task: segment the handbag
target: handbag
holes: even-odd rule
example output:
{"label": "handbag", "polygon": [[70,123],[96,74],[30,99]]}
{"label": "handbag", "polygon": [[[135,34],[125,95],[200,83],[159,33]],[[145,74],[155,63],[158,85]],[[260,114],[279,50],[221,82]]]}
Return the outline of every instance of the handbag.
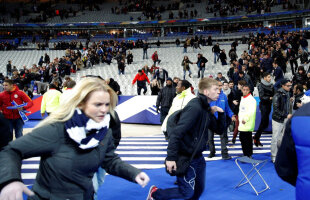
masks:
{"label": "handbag", "polygon": [[178,155],[178,160],[176,161],[176,165],[177,169],[176,170],[172,170],[172,172],[169,172],[167,169],[166,161],[167,157],[165,160],[165,168],[167,173],[171,176],[182,176],[186,174],[188,167],[189,169],[190,164],[198,150],[199,147],[202,141],[204,135],[205,129],[206,131],[207,124],[209,117],[208,113],[206,123],[205,125],[199,141],[191,156],[192,157],[190,157],[183,155]]}

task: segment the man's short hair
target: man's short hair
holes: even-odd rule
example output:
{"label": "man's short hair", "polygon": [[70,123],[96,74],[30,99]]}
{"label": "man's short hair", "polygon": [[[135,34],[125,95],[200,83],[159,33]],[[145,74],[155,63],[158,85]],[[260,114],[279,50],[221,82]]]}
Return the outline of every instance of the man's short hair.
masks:
{"label": "man's short hair", "polygon": [[234,83],[234,81],[230,80],[229,83]]}
{"label": "man's short hair", "polygon": [[225,83],[229,84],[228,83],[227,81],[224,81],[223,84]]}
{"label": "man's short hair", "polygon": [[262,76],[263,76],[264,79],[266,77],[271,74],[268,72],[264,72]]}
{"label": "man's short hair", "polygon": [[250,86],[246,84],[245,85],[244,84],[242,88],[246,87],[250,89]]}
{"label": "man's short hair", "polygon": [[240,74],[244,75],[244,72],[243,71],[239,71],[239,75]]}
{"label": "man's short hair", "polygon": [[191,83],[189,81],[185,80],[181,80],[181,87],[185,87],[183,88],[188,89],[190,86],[191,88]]}
{"label": "man's short hair", "polygon": [[14,81],[10,79],[6,79],[2,82],[8,83],[9,85],[13,85],[14,83]]}
{"label": "man's short hair", "polygon": [[220,72],[217,73],[222,75],[222,73]]}
{"label": "man's short hair", "polygon": [[76,84],[77,83],[73,80],[69,81],[67,84],[67,88],[73,88]]}
{"label": "man's short hair", "polygon": [[238,85],[245,86],[247,84],[245,80],[240,80],[239,82],[238,80]]}
{"label": "man's short hair", "polygon": [[214,85],[218,86],[216,85],[218,85],[218,81],[214,79],[210,78],[202,78],[199,82],[198,86],[200,94],[201,92],[202,94],[205,89],[209,89]]}
{"label": "man's short hair", "polygon": [[56,85],[52,83],[49,85],[49,89],[56,89]]}
{"label": "man's short hair", "polygon": [[297,84],[296,87],[296,91],[299,90],[301,92],[303,92],[303,88],[304,89],[302,84]]}

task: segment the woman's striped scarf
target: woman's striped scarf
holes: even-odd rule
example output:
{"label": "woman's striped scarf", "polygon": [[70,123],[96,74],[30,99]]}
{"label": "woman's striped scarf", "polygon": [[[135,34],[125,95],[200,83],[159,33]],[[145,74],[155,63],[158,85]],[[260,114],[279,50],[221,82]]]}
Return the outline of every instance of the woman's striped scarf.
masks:
{"label": "woman's striped scarf", "polygon": [[110,115],[108,114],[105,116],[103,121],[99,123],[96,122],[85,115],[80,109],[76,108],[72,118],[65,122],[65,127],[66,131],[71,139],[72,139],[77,143],[78,143],[80,148],[83,149],[87,149],[97,147],[106,134],[108,130],[110,121]]}

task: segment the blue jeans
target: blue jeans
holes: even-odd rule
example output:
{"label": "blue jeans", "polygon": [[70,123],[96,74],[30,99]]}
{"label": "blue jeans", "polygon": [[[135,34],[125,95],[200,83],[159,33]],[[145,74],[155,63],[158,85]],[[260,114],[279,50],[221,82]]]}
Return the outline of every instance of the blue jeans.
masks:
{"label": "blue jeans", "polygon": [[205,67],[202,67],[198,69],[198,78],[200,78],[200,70],[201,72],[201,78],[204,78],[204,75]]}
{"label": "blue jeans", "polygon": [[218,56],[219,58],[219,53],[214,52],[214,64],[218,63],[217,62]]}
{"label": "blue jeans", "polygon": [[187,53],[187,48],[183,48],[183,53]]}
{"label": "blue jeans", "polygon": [[143,59],[148,59],[147,50],[143,50]]}
{"label": "blue jeans", "polygon": [[203,156],[200,156],[199,158],[193,159],[185,175],[183,176],[177,176],[178,187],[174,188],[163,189],[159,189],[155,192],[152,195],[155,200],[160,200],[179,199],[198,200],[202,193],[203,193],[205,186],[206,164],[205,160]]}
{"label": "blue jeans", "polygon": [[[183,77],[184,81],[186,76],[186,71],[188,70],[183,70],[184,74]],[[193,74],[192,73],[189,69],[188,72],[189,70],[189,75]]]}
{"label": "blue jeans", "polygon": [[97,194],[98,190],[103,183],[105,178],[106,172],[102,167],[99,167],[97,172],[94,175],[92,180],[94,189],[94,200],[97,200]]}
{"label": "blue jeans", "polygon": [[23,136],[23,127],[24,123],[22,119],[20,118],[16,119],[8,119],[9,123],[9,127],[12,134],[14,129],[15,134],[15,138],[19,138],[19,137]]}
{"label": "blue jeans", "polygon": [[123,74],[124,76],[124,70],[118,69],[119,75]]}

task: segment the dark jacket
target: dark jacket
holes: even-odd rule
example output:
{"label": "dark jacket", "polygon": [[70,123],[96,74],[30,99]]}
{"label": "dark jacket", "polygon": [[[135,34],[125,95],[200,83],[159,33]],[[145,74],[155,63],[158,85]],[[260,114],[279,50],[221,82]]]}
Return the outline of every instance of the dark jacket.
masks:
{"label": "dark jacket", "polygon": [[205,57],[201,56],[202,57],[198,58],[197,63],[196,61],[198,68],[206,67],[206,64],[208,61]]}
{"label": "dark jacket", "polygon": [[92,149],[82,150],[78,146],[68,135],[65,131],[64,123],[55,123],[39,128],[35,129],[30,133],[10,143],[4,150],[0,152],[0,181],[0,190],[9,183],[16,180],[21,181],[21,176],[20,171],[22,158],[24,159],[36,156],[41,156],[40,167],[36,177],[36,181],[32,189],[36,194],[42,196],[35,199],[60,199],[83,200],[89,200],[93,199],[93,189],[92,178],[99,166],[103,167],[109,174],[118,176],[134,182],[135,177],[141,171],[122,161],[115,152],[115,148],[111,128],[107,133],[98,146]]}
{"label": "dark jacket", "polygon": [[300,108],[297,107],[297,103],[301,103],[301,99],[304,95],[304,92],[300,92],[302,93],[296,95],[295,98],[294,102],[293,107],[294,110],[298,110]]}
{"label": "dark jacket", "polygon": [[296,200],[306,199],[310,196],[309,189],[310,183],[308,178],[309,176],[310,166],[305,163],[309,163],[309,150],[310,144],[308,139],[309,131],[309,126],[304,126],[310,123],[310,103],[306,104],[294,114],[293,118],[287,122],[286,129],[282,141],[280,148],[279,148],[275,163],[275,167],[276,171],[280,178],[294,186],[296,186]]}
{"label": "dark jacket", "polygon": [[178,155],[184,155],[190,157],[198,143],[201,136],[204,133],[203,141],[201,143],[195,156],[200,156],[205,149],[208,138],[208,128],[218,133],[223,133],[223,126],[219,125],[224,114],[220,114],[219,117],[220,118],[217,122],[215,117],[211,113],[211,109],[206,96],[198,93],[198,97],[193,99],[183,108],[182,113],[176,127],[172,128],[169,140],[167,151],[167,161],[175,161],[178,159]]}
{"label": "dark jacket", "polygon": [[279,88],[281,89],[278,89],[273,98],[273,108],[272,119],[276,121],[276,122],[283,123],[285,118],[287,118],[287,116],[289,113],[289,106],[288,106],[290,99],[288,92],[285,92],[283,88]]}
{"label": "dark jacket", "polygon": [[7,119],[6,120],[2,113],[0,113],[0,152],[2,148],[6,146],[9,142],[13,140],[13,133],[10,133],[9,122]]}
{"label": "dark jacket", "polygon": [[307,80],[308,78],[307,79],[307,74],[305,73],[301,74],[297,72],[297,74],[296,72],[293,78],[293,85],[299,84],[306,85]]}
{"label": "dark jacket", "polygon": [[267,85],[266,83],[265,85],[263,81],[258,85],[259,99],[260,97],[260,104],[263,105],[271,106],[272,102],[273,101],[269,98],[274,96],[274,89],[273,84]]}
{"label": "dark jacket", "polygon": [[114,143],[116,149],[117,147],[118,146],[121,139],[121,125],[119,117],[116,111],[114,111],[114,116],[111,115],[110,122],[110,127],[112,131],[112,132],[113,139]]}
{"label": "dark jacket", "polygon": [[120,92],[119,93],[118,95],[122,94],[121,93],[119,84],[115,81],[114,80],[113,78],[110,78],[110,81],[108,85],[116,92]]}
{"label": "dark jacket", "polygon": [[273,75],[275,78],[275,80],[276,82],[282,80],[284,78],[283,71],[279,66],[275,69],[274,70]]}
{"label": "dark jacket", "polygon": [[163,88],[161,90],[158,95],[156,103],[156,107],[159,108],[159,106],[163,107],[167,107],[170,108],[172,104],[173,99],[176,95],[176,89],[172,85],[170,86],[166,86]]}
{"label": "dark jacket", "polygon": [[273,69],[273,68],[272,64],[273,60],[272,58],[266,58],[266,59],[264,58],[261,63],[261,66],[260,66],[263,71],[266,72],[271,73]]}

